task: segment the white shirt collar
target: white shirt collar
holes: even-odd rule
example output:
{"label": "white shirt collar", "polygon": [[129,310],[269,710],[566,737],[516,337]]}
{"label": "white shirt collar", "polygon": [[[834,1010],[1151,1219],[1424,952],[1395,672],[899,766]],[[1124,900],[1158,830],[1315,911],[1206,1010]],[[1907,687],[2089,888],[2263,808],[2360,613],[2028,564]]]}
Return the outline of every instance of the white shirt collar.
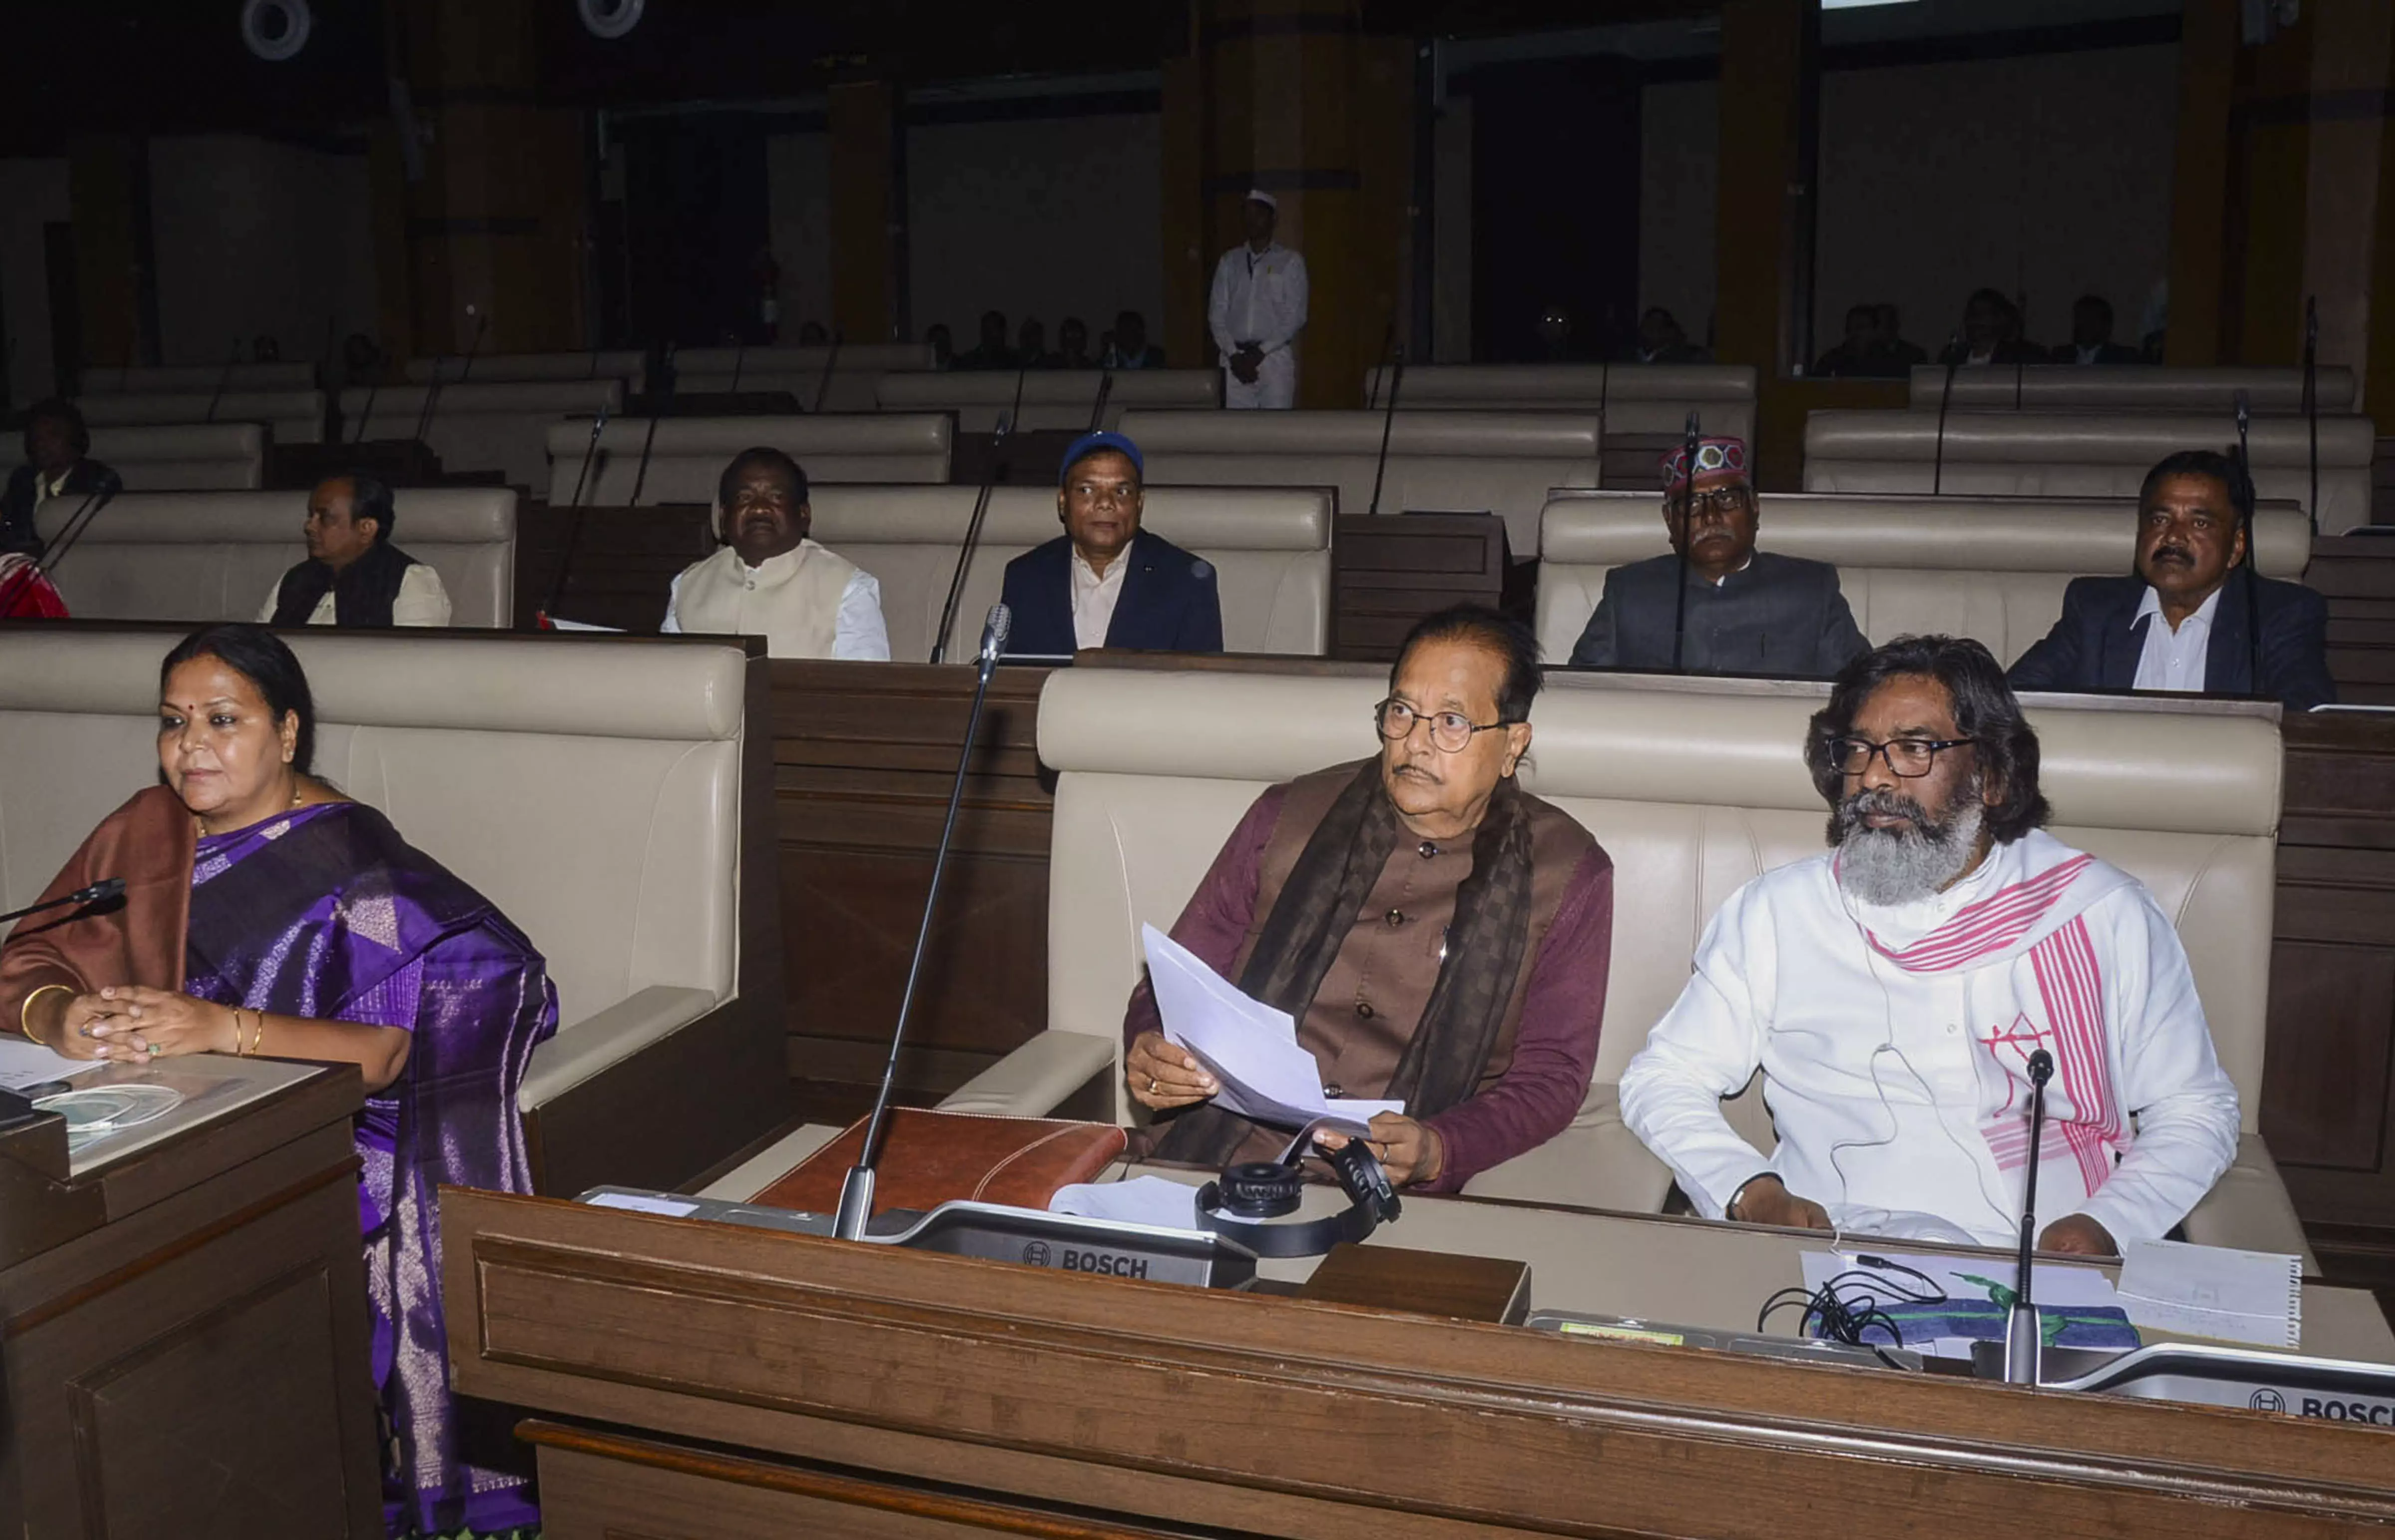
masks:
{"label": "white shirt collar", "polygon": [[[2225,579],[2193,613],[2173,629],[2173,634],[2184,633],[2189,625],[2195,625],[2208,631],[2226,585]],[[2162,613],[2158,590],[2148,582],[2139,605],[2131,622],[2132,628],[2149,617],[2160,618]],[[2167,627],[2168,622],[2163,619],[2163,624]]]}

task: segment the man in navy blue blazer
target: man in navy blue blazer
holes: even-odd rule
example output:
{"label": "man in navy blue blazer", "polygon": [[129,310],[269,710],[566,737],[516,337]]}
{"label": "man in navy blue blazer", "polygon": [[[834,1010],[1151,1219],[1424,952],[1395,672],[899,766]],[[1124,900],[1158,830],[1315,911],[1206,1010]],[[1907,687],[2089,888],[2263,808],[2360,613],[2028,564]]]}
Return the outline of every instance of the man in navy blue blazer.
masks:
{"label": "man in navy blue blazer", "polygon": [[2306,710],[2336,699],[2325,658],[2326,605],[2322,596],[2299,584],[2259,577],[2252,571],[2249,535],[2254,505],[2251,482],[2227,456],[2206,450],[2169,455],[2150,471],[2140,491],[2136,573],[2122,577],[2081,577],[2069,584],[2059,622],[2008,669],[2008,682],[2018,691],[2135,690],[2273,697],[2290,710]]}
{"label": "man in navy blue blazer", "polygon": [[1197,652],[1224,651],[1216,575],[1211,563],[1141,528],[1144,461],[1136,444],[1119,433],[1093,432],[1078,439],[1064,456],[1057,504],[1065,533],[1010,561],[1004,574],[1002,598],[1013,614],[1008,651],[1012,655],[1060,655],[1095,647]]}

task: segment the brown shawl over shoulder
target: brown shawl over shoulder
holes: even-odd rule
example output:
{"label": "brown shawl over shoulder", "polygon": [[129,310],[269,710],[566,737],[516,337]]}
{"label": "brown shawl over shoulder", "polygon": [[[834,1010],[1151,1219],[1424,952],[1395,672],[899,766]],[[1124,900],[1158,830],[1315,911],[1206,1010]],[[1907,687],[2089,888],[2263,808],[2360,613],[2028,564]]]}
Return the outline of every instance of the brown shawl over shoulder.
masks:
{"label": "brown shawl over shoulder", "polygon": [[0,1031],[16,1032],[24,1002],[35,990],[60,984],[82,993],[126,983],[169,990],[181,987],[196,836],[193,817],[172,790],[155,785],[139,793],[99,824],[40,896],[46,901],[111,876],[125,879],[123,902],[94,909],[35,915],[18,924],[0,951]]}

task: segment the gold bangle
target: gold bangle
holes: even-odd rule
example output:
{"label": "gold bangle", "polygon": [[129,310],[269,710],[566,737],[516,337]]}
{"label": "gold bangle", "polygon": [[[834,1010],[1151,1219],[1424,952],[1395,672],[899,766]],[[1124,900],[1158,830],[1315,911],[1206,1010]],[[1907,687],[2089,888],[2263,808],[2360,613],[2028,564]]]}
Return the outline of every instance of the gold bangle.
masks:
{"label": "gold bangle", "polygon": [[249,1050],[250,1055],[257,1054],[262,1041],[265,1014],[261,1011],[253,1011],[253,1032]]}
{"label": "gold bangle", "polygon": [[230,1010],[234,1021],[234,1047],[236,1056],[245,1056],[246,1051],[243,1045],[243,1036],[242,1007],[231,1007]]}
{"label": "gold bangle", "polygon": [[72,998],[75,992],[68,986],[52,984],[40,987],[28,994],[20,1006],[20,1032],[27,1040],[46,1047],[50,1047],[33,1033],[30,1024],[30,1012],[33,1003],[52,991],[67,994]]}

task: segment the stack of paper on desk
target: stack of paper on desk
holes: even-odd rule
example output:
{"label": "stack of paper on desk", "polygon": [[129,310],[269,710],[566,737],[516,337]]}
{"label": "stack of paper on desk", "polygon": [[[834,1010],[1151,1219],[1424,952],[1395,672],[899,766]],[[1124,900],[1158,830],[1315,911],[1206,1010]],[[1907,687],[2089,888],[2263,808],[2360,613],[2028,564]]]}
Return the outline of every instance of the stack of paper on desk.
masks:
{"label": "stack of paper on desk", "polygon": [[1143,926],[1143,936],[1165,1037],[1192,1052],[1221,1083],[1216,1104],[1256,1122],[1295,1130],[1322,1118],[1327,1128],[1352,1134],[1367,1133],[1370,1117],[1382,1112],[1403,1112],[1404,1102],[1328,1099],[1314,1057],[1297,1043],[1292,1017],[1251,999],[1154,926]]}
{"label": "stack of paper on desk", "polygon": [[2293,1349],[2300,1346],[2301,1261],[2297,1257],[2155,1240],[2133,1242],[2124,1246],[2119,1290],[2131,1321],[2142,1325],[2182,1335]]}

